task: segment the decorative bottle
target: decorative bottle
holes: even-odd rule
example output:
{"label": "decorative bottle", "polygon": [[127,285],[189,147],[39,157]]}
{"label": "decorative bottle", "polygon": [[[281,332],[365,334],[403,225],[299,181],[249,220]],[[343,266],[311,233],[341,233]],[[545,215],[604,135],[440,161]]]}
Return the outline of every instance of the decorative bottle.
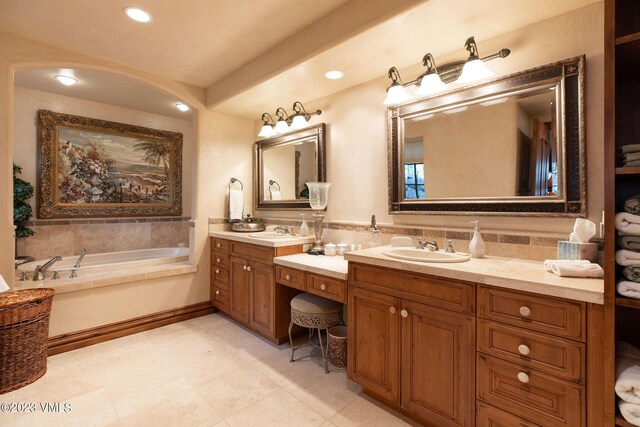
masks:
{"label": "decorative bottle", "polygon": [[299,234],[302,236],[307,236],[309,231],[307,223],[305,214],[301,214],[302,218],[302,222],[300,228]]}
{"label": "decorative bottle", "polygon": [[472,257],[477,258],[482,258],[485,253],[485,244],[480,233],[479,225],[479,221],[471,221],[472,224],[474,224],[474,234],[472,239],[469,245],[469,252]]}

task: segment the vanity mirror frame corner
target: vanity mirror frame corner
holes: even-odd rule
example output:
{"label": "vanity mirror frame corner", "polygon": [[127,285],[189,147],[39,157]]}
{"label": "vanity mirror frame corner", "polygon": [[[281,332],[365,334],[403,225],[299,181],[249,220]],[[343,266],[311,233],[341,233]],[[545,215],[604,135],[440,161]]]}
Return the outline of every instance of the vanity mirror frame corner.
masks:
{"label": "vanity mirror frame corner", "polygon": [[276,136],[272,138],[260,140],[255,142],[253,155],[254,165],[253,179],[254,183],[254,201],[256,210],[276,210],[280,211],[291,210],[312,210],[308,199],[270,200],[265,200],[264,169],[264,151],[298,143],[305,140],[314,141],[316,157],[314,164],[316,172],[316,176],[313,181],[323,182],[326,181],[326,156],[325,152],[326,142],[326,128],[325,123],[320,123],[303,129]]}
{"label": "vanity mirror frame corner", "polygon": [[[587,212],[585,100],[585,54],[546,65],[515,73],[427,98],[388,108],[387,134],[388,150],[388,197],[390,214],[466,215],[564,217],[585,217]],[[560,190],[557,196],[463,197],[410,199],[405,197],[404,156],[404,118],[414,118],[422,114],[426,115],[452,108],[479,103],[489,98],[493,99],[552,86],[556,86],[558,106],[556,110],[557,124],[559,163],[562,167],[558,179]]]}

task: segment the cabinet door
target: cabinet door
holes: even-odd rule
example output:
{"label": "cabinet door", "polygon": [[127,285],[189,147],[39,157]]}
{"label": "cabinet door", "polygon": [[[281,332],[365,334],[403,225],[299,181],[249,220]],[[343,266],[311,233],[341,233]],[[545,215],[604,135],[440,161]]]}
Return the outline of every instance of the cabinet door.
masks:
{"label": "cabinet door", "polygon": [[230,313],[233,317],[247,325],[249,324],[250,296],[250,277],[249,262],[241,258],[231,257],[230,262],[231,266],[230,277]]}
{"label": "cabinet door", "polygon": [[400,323],[399,319],[400,301],[396,298],[370,291],[349,287],[348,358],[348,370],[349,378],[360,384],[369,392],[387,400],[399,403],[399,379]]}
{"label": "cabinet door", "polygon": [[402,345],[401,381],[402,385],[402,407],[418,416],[428,424],[442,426],[473,426],[475,405],[474,394],[474,322],[470,316],[417,303],[403,300],[401,313]]}
{"label": "cabinet door", "polygon": [[250,326],[256,330],[270,336],[274,335],[274,289],[275,285],[273,271],[273,267],[269,265],[265,265],[258,263],[251,263],[250,268],[251,291],[250,320]]}

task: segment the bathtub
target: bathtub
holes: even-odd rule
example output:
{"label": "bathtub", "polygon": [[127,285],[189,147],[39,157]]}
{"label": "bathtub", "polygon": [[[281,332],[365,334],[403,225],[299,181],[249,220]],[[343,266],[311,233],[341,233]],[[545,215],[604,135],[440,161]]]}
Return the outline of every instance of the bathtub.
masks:
{"label": "bathtub", "polygon": [[[76,269],[78,276],[85,275],[81,273],[89,273],[131,269],[140,267],[189,261],[189,248],[183,247],[172,247],[170,248],[161,248],[137,250],[91,254],[87,253],[82,261],[80,268]],[[67,272],[71,270],[78,259],[80,255],[64,256],[61,261],[54,263],[52,267],[48,270],[46,279],[49,279],[55,271],[63,272]],[[28,271],[30,278],[37,265],[42,265],[48,261],[48,258],[35,261],[23,264],[17,268],[18,272]]]}

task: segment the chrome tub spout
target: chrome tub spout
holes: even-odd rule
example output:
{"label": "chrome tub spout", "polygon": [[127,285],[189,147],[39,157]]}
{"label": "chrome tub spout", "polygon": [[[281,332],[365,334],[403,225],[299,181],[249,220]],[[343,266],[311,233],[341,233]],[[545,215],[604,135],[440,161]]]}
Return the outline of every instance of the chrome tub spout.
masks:
{"label": "chrome tub spout", "polygon": [[63,259],[59,256],[55,256],[44,264],[45,265],[40,266],[40,265],[36,266],[33,277],[33,281],[45,280],[44,279],[47,271],[55,262],[60,261]]}
{"label": "chrome tub spout", "polygon": [[81,264],[82,261],[87,252],[86,248],[82,248],[80,252],[80,255],[74,266],[75,269],[80,268]]}

